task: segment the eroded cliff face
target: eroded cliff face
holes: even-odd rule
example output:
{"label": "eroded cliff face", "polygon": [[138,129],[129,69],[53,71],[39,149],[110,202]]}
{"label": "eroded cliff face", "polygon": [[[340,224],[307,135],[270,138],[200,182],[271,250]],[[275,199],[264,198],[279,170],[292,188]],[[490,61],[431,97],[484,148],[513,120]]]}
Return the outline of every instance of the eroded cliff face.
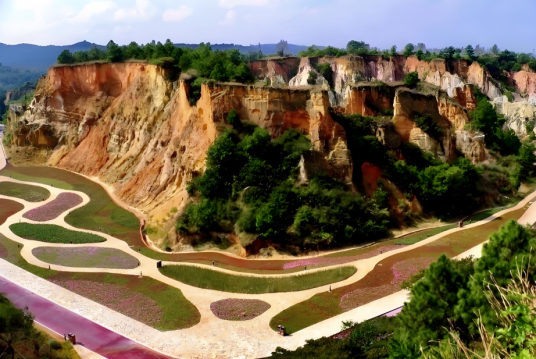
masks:
{"label": "eroded cliff face", "polygon": [[287,58],[280,58],[254,61],[250,63],[250,68],[253,74],[262,80],[269,79],[272,86],[287,85],[292,78],[297,75],[300,63],[300,58],[294,57],[289,57]]}
{"label": "eroded cliff face", "polygon": [[207,150],[224,128],[229,126],[224,119],[233,107],[238,111],[242,120],[249,120],[268,130],[274,139],[289,128],[296,128],[311,138],[316,166],[336,178],[351,183],[352,163],[343,128],[332,120],[328,112],[329,100],[326,92],[301,91],[234,85],[203,86],[200,99],[194,107],[189,104],[188,85],[182,81],[175,91],[165,70],[157,66],[137,63],[121,64],[103,64],[57,67],[51,68],[47,76],[39,83],[35,98],[27,111],[9,122],[10,130],[13,134],[11,151],[23,145],[35,152],[41,151],[47,154],[48,164],[97,178],[110,185],[114,193],[126,203],[152,215],[164,217],[173,207],[180,207],[187,199],[185,188],[187,182],[204,171]]}
{"label": "eroded cliff face", "polygon": [[[397,90],[394,102],[394,113],[393,122],[395,131],[400,135],[402,141],[414,143],[422,149],[447,162],[452,162],[461,154],[469,159],[475,164],[491,159],[480,134],[463,130],[469,122],[469,118],[465,109],[445,95],[441,96],[427,95],[402,88]],[[442,130],[442,136],[434,138],[417,126],[414,120],[416,116],[426,116],[432,119]]]}
{"label": "eroded cliff face", "polygon": [[532,103],[525,99],[523,101],[515,102],[509,102],[507,96],[502,96],[493,100],[492,104],[496,108],[497,112],[505,116],[506,120],[502,130],[512,129],[518,137],[523,138],[528,135],[526,126],[531,121],[536,120],[536,106]]}

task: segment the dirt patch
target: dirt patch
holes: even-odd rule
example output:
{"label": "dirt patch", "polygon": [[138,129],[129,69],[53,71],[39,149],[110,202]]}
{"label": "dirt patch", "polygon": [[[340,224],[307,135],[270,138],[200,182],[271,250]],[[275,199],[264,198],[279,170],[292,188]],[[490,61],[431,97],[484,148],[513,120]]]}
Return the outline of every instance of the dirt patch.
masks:
{"label": "dirt patch", "polygon": [[224,320],[239,321],[244,321],[254,319],[268,310],[271,306],[267,303],[261,300],[237,299],[225,299],[211,303],[210,308],[214,315],[219,318]]}
{"label": "dirt patch", "polygon": [[24,209],[23,205],[17,202],[5,199],[0,199],[0,225],[4,223],[7,219],[8,218],[18,212]]}

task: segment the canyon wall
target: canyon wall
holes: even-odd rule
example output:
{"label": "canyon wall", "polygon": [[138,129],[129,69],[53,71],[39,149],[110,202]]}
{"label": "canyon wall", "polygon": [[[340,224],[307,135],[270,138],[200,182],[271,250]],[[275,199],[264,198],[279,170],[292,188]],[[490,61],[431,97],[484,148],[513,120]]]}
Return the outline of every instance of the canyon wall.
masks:
{"label": "canyon wall", "polygon": [[174,91],[165,69],[152,65],[137,63],[121,63],[52,67],[47,76],[39,82],[35,97],[27,110],[13,115],[8,124],[12,137],[8,155],[15,156],[22,145],[28,151],[45,153],[48,164],[97,178],[110,186],[115,194],[128,204],[156,216],[166,214],[174,207],[180,207],[187,198],[185,187],[187,182],[204,171],[206,152],[211,144],[228,125],[224,119],[233,107],[238,111],[242,120],[249,120],[268,130],[274,138],[293,127],[310,136],[314,150],[315,165],[334,177],[345,182],[351,182],[352,162],[343,128],[329,116],[329,100],[326,92],[305,91],[236,85],[203,86],[200,98],[195,106],[190,106],[188,85],[182,81]]}

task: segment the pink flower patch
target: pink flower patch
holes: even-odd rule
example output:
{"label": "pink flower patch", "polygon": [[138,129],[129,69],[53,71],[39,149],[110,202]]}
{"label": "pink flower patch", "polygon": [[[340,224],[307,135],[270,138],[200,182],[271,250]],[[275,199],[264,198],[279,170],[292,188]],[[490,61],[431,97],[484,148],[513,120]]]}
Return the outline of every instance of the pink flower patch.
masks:
{"label": "pink flower patch", "polygon": [[324,257],[310,258],[291,262],[283,264],[283,269],[291,269],[297,267],[301,267],[310,266],[311,268],[329,266],[343,264],[373,257],[387,252],[405,247],[404,245],[390,245],[377,248],[362,254],[352,256],[336,257]]}
{"label": "pink flower patch", "polygon": [[225,299],[211,303],[210,308],[214,315],[219,318],[224,320],[241,321],[250,320],[255,318],[262,314],[270,308],[270,304],[261,300],[251,299]]}
{"label": "pink flower patch", "polygon": [[66,211],[78,205],[83,202],[82,197],[76,194],[72,193],[62,193],[57,196],[57,198],[47,204],[31,210],[23,214],[23,217],[34,221],[43,222],[52,220],[56,218]]}

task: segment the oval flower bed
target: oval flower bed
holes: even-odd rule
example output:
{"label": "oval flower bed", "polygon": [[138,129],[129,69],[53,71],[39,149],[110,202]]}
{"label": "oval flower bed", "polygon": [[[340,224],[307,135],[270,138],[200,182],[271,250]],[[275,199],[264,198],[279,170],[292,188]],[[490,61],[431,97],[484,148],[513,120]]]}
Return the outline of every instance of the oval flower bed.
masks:
{"label": "oval flower bed", "polygon": [[259,316],[265,312],[271,307],[268,303],[261,300],[253,299],[224,299],[211,303],[210,308],[214,315],[220,319],[234,321],[244,321],[253,319]]}
{"label": "oval flower bed", "polygon": [[99,268],[126,269],[132,269],[138,267],[138,261],[137,259],[118,249],[94,247],[78,247],[74,248],[52,247],[39,247],[32,250],[32,254],[37,258],[47,263],[60,265],[70,267]]}
{"label": "oval flower bed", "polygon": [[52,201],[44,205],[37,208],[31,210],[23,214],[23,217],[35,221],[42,222],[51,220],[56,218],[66,211],[82,203],[83,201],[82,197],[77,194],[73,193],[61,193]]}
{"label": "oval flower bed", "polygon": [[107,240],[103,237],[90,233],[70,230],[57,225],[49,224],[33,224],[22,222],[24,223],[16,223],[9,226],[10,230],[15,234],[25,239],[53,243],[75,244],[94,243],[103,242]]}

